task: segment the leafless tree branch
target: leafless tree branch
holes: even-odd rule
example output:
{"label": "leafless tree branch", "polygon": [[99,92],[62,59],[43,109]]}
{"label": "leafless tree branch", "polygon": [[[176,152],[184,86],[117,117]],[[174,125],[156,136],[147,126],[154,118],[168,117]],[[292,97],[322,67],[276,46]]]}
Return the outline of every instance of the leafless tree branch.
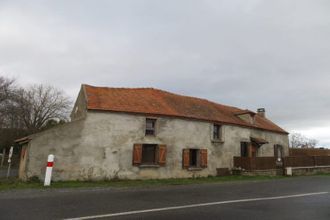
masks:
{"label": "leafless tree branch", "polygon": [[56,124],[63,123],[68,120],[69,113],[72,103],[68,96],[67,97],[63,91],[51,86],[39,85],[34,85],[24,88],[16,86],[15,80],[10,79],[0,76],[0,133],[5,135],[0,135],[0,148],[6,144],[10,143],[21,135],[31,134],[56,125]]}

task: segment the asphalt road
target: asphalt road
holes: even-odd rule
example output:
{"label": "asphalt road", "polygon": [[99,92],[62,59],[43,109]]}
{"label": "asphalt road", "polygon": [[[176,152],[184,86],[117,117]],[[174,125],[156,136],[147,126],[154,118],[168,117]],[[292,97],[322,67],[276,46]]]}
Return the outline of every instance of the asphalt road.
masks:
{"label": "asphalt road", "polygon": [[88,189],[32,190],[5,192],[0,192],[0,219],[66,219],[70,218],[91,219],[130,219],[244,219],[260,219],[264,220],[281,219],[319,219],[330,220],[330,176],[314,176],[312,177],[299,177],[257,182],[239,182],[178,186],[170,186],[146,188],[124,189]]}

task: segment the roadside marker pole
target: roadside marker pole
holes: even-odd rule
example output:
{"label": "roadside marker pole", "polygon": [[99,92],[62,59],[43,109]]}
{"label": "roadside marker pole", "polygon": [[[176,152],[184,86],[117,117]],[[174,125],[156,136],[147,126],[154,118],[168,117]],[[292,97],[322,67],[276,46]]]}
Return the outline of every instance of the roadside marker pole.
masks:
{"label": "roadside marker pole", "polygon": [[51,182],[52,171],[54,162],[54,156],[55,155],[52,154],[48,155],[48,157],[46,171],[44,185],[45,186],[50,186]]}
{"label": "roadside marker pole", "polygon": [[8,164],[7,177],[6,175],[7,179],[8,179],[10,175],[11,163],[11,159],[13,152],[13,146],[11,146],[8,156]]}

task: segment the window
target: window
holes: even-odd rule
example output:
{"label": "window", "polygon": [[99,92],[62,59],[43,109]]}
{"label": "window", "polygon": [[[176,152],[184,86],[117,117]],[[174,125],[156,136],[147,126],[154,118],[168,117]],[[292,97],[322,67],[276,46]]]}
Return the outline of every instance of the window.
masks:
{"label": "window", "polygon": [[183,158],[182,162],[183,164],[183,168],[206,168],[207,166],[207,149],[183,149]]}
{"label": "window", "polygon": [[199,156],[198,151],[200,150],[194,149],[190,149],[189,154],[189,166],[192,167],[196,167],[198,166],[198,162],[197,162],[199,159],[198,154]]}
{"label": "window", "polygon": [[137,166],[144,165],[149,165],[164,166],[166,163],[166,156],[167,150],[166,145],[148,144],[134,144],[133,149],[133,165]]}
{"label": "window", "polygon": [[148,144],[144,144],[143,146],[142,144],[142,164],[155,164],[156,162],[156,149],[157,145]]}
{"label": "window", "polygon": [[249,142],[241,142],[241,157],[248,157],[249,155],[248,150]]}
{"label": "window", "polygon": [[221,140],[221,125],[215,124],[213,126],[213,140]]}
{"label": "window", "polygon": [[145,135],[155,135],[155,131],[156,119],[152,119],[148,118],[146,120],[146,126]]}

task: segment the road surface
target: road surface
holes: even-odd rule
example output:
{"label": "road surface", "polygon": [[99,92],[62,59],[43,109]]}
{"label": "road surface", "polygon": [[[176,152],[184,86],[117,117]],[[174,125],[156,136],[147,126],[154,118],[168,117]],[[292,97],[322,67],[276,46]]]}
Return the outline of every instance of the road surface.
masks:
{"label": "road surface", "polygon": [[295,220],[311,219],[330,220],[330,176],[311,176],[309,177],[300,177],[279,179],[270,181],[244,182],[234,182],[179,186],[165,186],[159,187],[122,189],[114,188],[80,189],[32,190],[5,192],[0,192],[0,219],[114,219],[118,220],[129,219],[208,219],[260,219],[265,220],[282,219]]}

